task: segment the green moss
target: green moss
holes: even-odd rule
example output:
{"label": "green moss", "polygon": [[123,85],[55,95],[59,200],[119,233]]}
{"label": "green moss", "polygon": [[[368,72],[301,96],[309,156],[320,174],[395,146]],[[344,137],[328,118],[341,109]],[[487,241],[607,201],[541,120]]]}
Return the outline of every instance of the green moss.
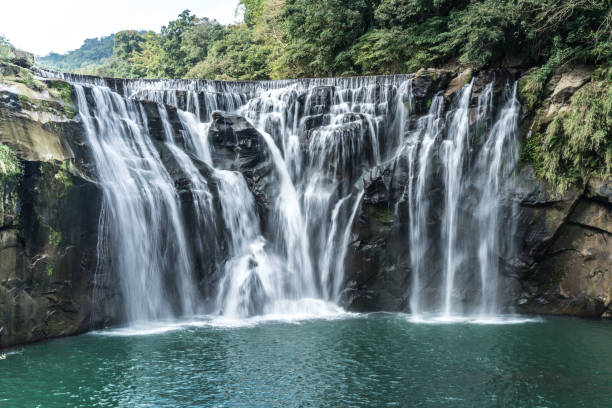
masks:
{"label": "green moss", "polygon": [[49,242],[52,246],[57,247],[61,244],[62,236],[61,232],[59,232],[55,231],[52,227],[48,226],[49,231],[50,229],[49,238]]}
{"label": "green moss", "polygon": [[543,79],[538,70],[534,70],[529,74],[521,78],[518,83],[518,90],[520,98],[527,112],[533,112],[539,104],[542,96],[546,79]]}
{"label": "green moss", "polygon": [[76,111],[73,104],[72,96],[72,92],[73,88],[71,84],[67,82],[59,80],[48,81],[48,85],[51,94],[60,99],[65,103],[65,109],[66,116],[71,119],[76,116]]}
{"label": "green moss", "polygon": [[389,208],[372,208],[371,213],[372,218],[377,222],[384,224],[388,224],[392,222],[393,218],[393,217]]}
{"label": "green moss", "polygon": [[22,94],[18,94],[18,98],[22,107],[22,109],[35,112],[47,113],[55,115],[64,115],[71,119],[76,116],[76,112],[72,104],[63,106],[62,104],[54,101],[34,99]]}
{"label": "green moss", "polygon": [[47,265],[46,271],[46,275],[49,277],[51,277],[53,273],[53,267],[51,265]]}
{"label": "green moss", "polygon": [[67,82],[59,80],[52,80],[48,82],[48,86],[50,90],[51,94],[60,99],[66,104],[66,115],[71,119],[76,116],[76,111],[74,108],[72,97],[72,92],[73,88],[71,84]]}
{"label": "green moss", "polygon": [[9,146],[0,143],[0,180],[3,180],[7,178],[14,178],[20,176],[22,173],[22,166],[20,161],[16,155]]}
{"label": "green moss", "polygon": [[61,233],[54,231],[52,231],[51,235],[50,233],[49,241],[51,244],[52,245],[57,247],[60,244],[61,240]]}
{"label": "green moss", "polygon": [[33,74],[29,70],[25,69],[21,69],[18,75],[15,79],[15,82],[21,83],[33,90],[40,92],[46,88],[42,82],[35,78]]}
{"label": "green moss", "polygon": [[68,104],[72,104],[72,89],[73,89],[71,84],[67,82],[59,80],[51,80],[47,82],[48,87],[53,95],[61,99]]}
{"label": "green moss", "polygon": [[61,183],[59,197],[60,199],[66,197],[69,191],[72,186],[72,179],[70,174],[72,170],[72,163],[68,161],[62,163],[61,169],[55,174],[54,179]]}
{"label": "green moss", "polygon": [[466,84],[471,82],[473,77],[473,72],[471,71],[470,70],[465,81]]}
{"label": "green moss", "polygon": [[15,56],[11,46],[0,36],[0,61],[10,61]]}

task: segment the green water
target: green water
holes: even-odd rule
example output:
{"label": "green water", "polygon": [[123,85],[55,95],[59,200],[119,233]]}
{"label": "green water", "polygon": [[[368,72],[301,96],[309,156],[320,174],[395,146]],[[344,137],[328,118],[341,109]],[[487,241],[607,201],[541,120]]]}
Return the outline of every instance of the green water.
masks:
{"label": "green water", "polygon": [[0,407],[188,407],[207,406],[230,407],[445,407],[612,407],[612,324],[600,321],[557,318],[519,324],[491,325],[458,323],[452,324],[418,324],[410,322],[405,315],[377,314],[333,320],[313,320],[297,323],[267,322],[245,327],[219,327],[206,321],[142,335],[113,331],[51,341],[5,352],[7,357],[0,361]]}

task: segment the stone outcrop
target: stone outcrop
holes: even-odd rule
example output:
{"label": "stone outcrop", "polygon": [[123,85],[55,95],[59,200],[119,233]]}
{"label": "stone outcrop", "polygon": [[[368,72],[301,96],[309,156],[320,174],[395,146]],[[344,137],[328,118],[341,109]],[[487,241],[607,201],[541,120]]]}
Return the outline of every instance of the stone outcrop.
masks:
{"label": "stone outcrop", "polygon": [[[44,339],[83,332],[104,322],[97,320],[93,310],[94,276],[97,261],[96,252],[102,190],[79,169],[81,161],[77,160],[73,152],[78,150],[82,133],[80,126],[74,119],[74,109],[69,98],[71,86],[66,83],[40,81],[32,77],[30,72],[14,65],[3,64],[0,92],[0,197],[2,202],[0,214],[0,347],[32,342]],[[99,295],[112,297],[112,291],[98,291]]]}
{"label": "stone outcrop", "polygon": [[353,238],[348,251],[345,265],[346,289],[343,293],[343,300],[349,309],[359,311],[402,311],[407,309],[411,272],[410,258],[406,226],[401,223],[402,214],[394,211],[395,205],[400,197],[403,182],[407,179],[407,174],[402,171],[401,166],[395,165],[386,166],[367,175],[363,181],[365,193],[353,226]]}
{"label": "stone outcrop", "polygon": [[582,190],[572,189],[561,196],[544,183],[531,178],[520,179],[530,181],[530,191],[519,191],[520,208],[517,238],[521,240],[520,262],[522,271],[518,278],[521,285],[521,292],[516,301],[517,310],[526,313],[560,314],[591,317],[609,317],[612,304],[612,204],[609,193],[612,183],[592,179]]}
{"label": "stone outcrop", "polygon": [[262,135],[243,117],[238,115],[219,112],[214,112],[208,137],[211,148],[212,159],[216,168],[241,172],[244,176],[250,190],[254,195],[263,228],[267,228],[268,216],[274,203],[274,199],[278,192],[278,179],[271,158],[271,153]]}

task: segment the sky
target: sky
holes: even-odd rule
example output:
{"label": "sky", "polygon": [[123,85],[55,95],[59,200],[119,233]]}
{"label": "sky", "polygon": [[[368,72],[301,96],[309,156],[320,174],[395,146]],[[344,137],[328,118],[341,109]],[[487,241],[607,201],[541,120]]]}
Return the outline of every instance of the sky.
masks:
{"label": "sky", "polygon": [[188,9],[197,16],[213,18],[225,25],[236,21],[235,12],[238,0],[62,0],[3,0],[0,9],[0,34],[4,35],[14,46],[41,56],[53,51],[60,53],[79,48],[85,39],[105,36],[124,29],[151,30],[158,32],[162,26],[175,19],[181,11]]}

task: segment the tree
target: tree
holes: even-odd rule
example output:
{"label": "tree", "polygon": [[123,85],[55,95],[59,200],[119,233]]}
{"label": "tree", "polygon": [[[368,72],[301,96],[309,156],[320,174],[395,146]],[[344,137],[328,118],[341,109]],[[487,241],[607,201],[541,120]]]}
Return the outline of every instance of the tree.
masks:
{"label": "tree", "polygon": [[137,31],[133,30],[124,30],[126,31],[121,31],[115,34],[113,51],[115,56],[122,59],[126,59],[130,58],[133,53],[141,50],[141,44],[145,41],[141,34]]}
{"label": "tree", "polygon": [[351,74],[355,72],[349,49],[357,39],[367,32],[374,22],[374,7],[378,4],[378,0],[287,0],[286,33],[289,43],[286,54],[282,57],[294,76],[314,76]]}
{"label": "tree", "polygon": [[196,16],[191,14],[190,10],[185,10],[179,14],[178,19],[170,22],[167,26],[163,26],[161,30],[161,45],[164,52],[164,57],[165,75],[169,77],[182,77],[187,72],[188,68],[186,62],[186,55],[185,51],[181,46],[184,33],[196,24]]}
{"label": "tree", "polygon": [[186,78],[198,78],[224,80],[229,80],[233,79],[244,80],[267,79],[269,75],[265,50],[259,46],[254,40],[252,31],[245,24],[232,26],[227,35],[221,40],[214,43],[206,59],[195,66],[187,73]]}
{"label": "tree", "polygon": [[196,19],[194,25],[188,27],[182,35],[181,46],[181,50],[185,55],[185,62],[190,68],[197,63],[204,60],[208,54],[212,44],[224,38],[227,33],[227,29],[215,20],[211,20],[207,18]]}
{"label": "tree", "polygon": [[244,21],[249,27],[253,26],[261,16],[263,12],[265,0],[239,0],[239,7],[243,8]]}
{"label": "tree", "polygon": [[136,77],[151,78],[159,78],[163,77],[166,71],[163,60],[164,60],[164,51],[161,45],[159,36],[152,32],[148,32],[143,35],[144,41],[141,45],[141,49],[132,55],[131,60],[133,67],[132,69]]}

